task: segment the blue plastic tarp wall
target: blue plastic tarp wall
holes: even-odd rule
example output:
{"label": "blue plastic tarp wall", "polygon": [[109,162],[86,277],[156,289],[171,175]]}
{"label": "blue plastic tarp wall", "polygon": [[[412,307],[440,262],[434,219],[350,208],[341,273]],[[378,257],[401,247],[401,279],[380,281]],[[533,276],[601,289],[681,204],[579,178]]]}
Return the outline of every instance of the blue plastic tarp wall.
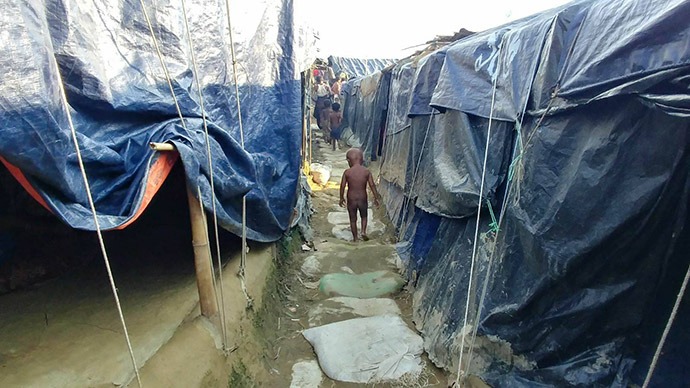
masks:
{"label": "blue plastic tarp wall", "polygon": [[[211,210],[212,206],[206,142],[197,80],[200,84],[209,128],[219,223],[237,235],[241,230],[241,197],[246,194],[248,238],[261,241],[277,240],[288,226],[298,190],[301,129],[301,90],[299,72],[313,61],[312,48],[291,0],[234,1],[231,9],[236,48],[245,152],[239,130],[225,3],[202,0],[167,3],[145,3],[164,63],[167,67],[185,125],[181,122],[139,1],[64,2],[38,1],[4,3],[1,23],[6,43],[0,49],[0,67],[4,72],[0,90],[0,119],[3,123],[3,135],[0,139],[0,156],[20,170],[53,212],[73,228],[95,229],[58,85],[63,79],[71,116],[82,152],[101,227],[108,230],[128,223],[141,207],[150,168],[161,156],[149,149],[148,142],[172,142],[177,146],[192,191],[199,187],[204,206]],[[186,27],[182,5],[186,5],[189,32]]]}
{"label": "blue plastic tarp wall", "polygon": [[[408,71],[406,81],[400,77],[408,63],[397,65],[391,85],[388,131],[382,165],[382,192],[398,197],[385,199],[393,220],[404,231],[408,269],[415,271],[414,319],[425,337],[425,345],[435,363],[456,372],[467,291],[478,200],[477,177],[481,173],[489,116],[492,121],[483,205],[490,198],[496,218],[502,219],[497,236],[487,207],[482,209],[469,323],[479,322],[472,372],[497,387],[570,386],[626,386],[631,380],[640,385],[687,266],[688,212],[690,184],[690,27],[679,21],[690,19],[690,4],[682,1],[579,2],[463,39],[447,48],[430,104],[444,113],[426,121],[432,145],[417,146],[421,127],[398,114],[423,95]],[[687,379],[687,359],[678,351],[662,356],[662,363],[679,365],[655,376],[653,386],[682,386]],[[445,195],[424,197],[424,193],[443,192],[444,178],[448,186],[463,187],[467,200]],[[421,153],[418,175],[428,179],[411,180],[411,161]],[[475,320],[486,273],[488,292],[479,318]],[[449,114],[457,116],[454,124],[438,125],[434,122]],[[436,145],[452,150],[468,150],[443,157]],[[422,109],[418,118],[428,117],[429,110]]]}

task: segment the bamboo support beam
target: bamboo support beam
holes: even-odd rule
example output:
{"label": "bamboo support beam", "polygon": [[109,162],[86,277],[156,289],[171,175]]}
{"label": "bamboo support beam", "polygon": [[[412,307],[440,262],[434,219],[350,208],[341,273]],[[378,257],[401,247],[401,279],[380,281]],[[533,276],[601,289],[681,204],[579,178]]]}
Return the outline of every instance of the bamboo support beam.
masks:
{"label": "bamboo support beam", "polygon": [[215,291],[213,285],[213,275],[211,267],[211,257],[206,219],[199,201],[187,186],[187,191],[192,231],[192,241],[194,252],[194,257],[197,285],[199,295],[201,314],[207,317],[215,316],[218,312],[215,300]]}
{"label": "bamboo support beam", "polygon": [[[201,314],[207,317],[211,317],[217,314],[218,310],[215,300],[215,290],[213,284],[213,274],[211,266],[211,256],[207,224],[204,212],[200,202],[187,185],[187,194],[191,224],[194,259],[197,286],[199,295]],[[150,142],[149,145],[154,151],[176,151],[174,144]]]}

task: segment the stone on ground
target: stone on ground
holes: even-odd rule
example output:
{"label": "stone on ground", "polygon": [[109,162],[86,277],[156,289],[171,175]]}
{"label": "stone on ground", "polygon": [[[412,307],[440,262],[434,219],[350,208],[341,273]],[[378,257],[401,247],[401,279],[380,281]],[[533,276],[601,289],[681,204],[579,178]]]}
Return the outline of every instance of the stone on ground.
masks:
{"label": "stone on ground", "polygon": [[292,370],[292,378],[290,388],[319,388],[323,378],[323,375],[317,361],[315,360],[306,360],[304,361],[300,361],[293,365]]}
{"label": "stone on ground", "polygon": [[380,315],[400,315],[401,311],[393,299],[379,298],[364,299],[349,297],[333,297],[318,303],[309,310],[308,317],[309,327],[313,327],[354,318],[375,316]]}
{"label": "stone on ground", "polygon": [[[345,241],[353,241],[351,230],[349,225],[337,225],[332,228],[332,235],[336,238]],[[378,238],[382,236],[385,229],[385,226],[377,221],[369,221],[367,229],[367,233],[368,237],[373,238]],[[361,240],[361,226],[358,222],[358,232],[360,235],[360,242]]]}
{"label": "stone on ground", "polygon": [[390,270],[397,271],[396,262],[398,260],[396,251],[392,246],[373,243],[364,243],[355,245],[337,240],[326,242],[317,244],[318,250],[306,257],[301,267],[301,271],[310,279],[315,279],[329,273],[349,272],[359,273],[383,270]]}
{"label": "stone on ground", "polygon": [[[346,241],[351,241],[353,240],[349,224],[349,217],[347,212],[341,210],[339,211],[329,212],[327,218],[329,223],[333,225],[332,234],[338,239]],[[368,215],[367,236],[374,238],[381,236],[385,230],[385,225],[374,218],[372,209],[368,209]],[[358,216],[358,231],[361,235],[361,220]]]}
{"label": "stone on ground", "polygon": [[304,261],[301,267],[302,273],[308,277],[313,278],[318,276],[321,272],[321,265],[319,260],[316,255],[309,255]]}
{"label": "stone on ground", "polygon": [[326,295],[333,295],[346,296],[358,298],[373,298],[396,294],[401,290],[406,281],[399,275],[387,270],[370,272],[354,275],[346,273],[333,273],[325,275],[321,278],[319,288],[322,293]]}
{"label": "stone on ground", "polygon": [[[328,222],[334,225],[342,224],[349,225],[349,216],[347,212],[343,210],[339,211],[328,212],[327,218]],[[368,219],[373,221],[374,217],[372,209],[368,209]]]}

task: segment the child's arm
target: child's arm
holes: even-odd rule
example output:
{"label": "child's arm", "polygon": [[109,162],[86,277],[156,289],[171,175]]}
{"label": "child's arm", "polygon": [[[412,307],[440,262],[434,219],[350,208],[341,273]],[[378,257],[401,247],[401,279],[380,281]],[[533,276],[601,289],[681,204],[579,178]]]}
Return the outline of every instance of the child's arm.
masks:
{"label": "child's arm", "polygon": [[341,182],[340,185],[340,197],[339,206],[344,208],[345,204],[345,200],[344,196],[345,192],[345,187],[347,183],[346,175],[345,171],[342,176]]}
{"label": "child's arm", "polygon": [[377,191],[376,186],[373,179],[373,176],[370,171],[368,179],[368,182],[371,190],[374,196],[374,204],[377,208],[379,205],[379,195]]}

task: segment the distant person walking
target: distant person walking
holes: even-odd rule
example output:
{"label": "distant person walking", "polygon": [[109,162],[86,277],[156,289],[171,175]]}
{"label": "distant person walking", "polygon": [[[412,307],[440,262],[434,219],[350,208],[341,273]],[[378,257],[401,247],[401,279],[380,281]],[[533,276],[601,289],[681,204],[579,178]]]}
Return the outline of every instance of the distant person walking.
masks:
{"label": "distant person walking", "polygon": [[340,98],[342,87],[343,78],[338,78],[333,84],[331,87],[331,94],[332,92],[334,102],[340,102]]}
{"label": "distant person walking", "polygon": [[327,143],[331,143],[331,123],[330,116],[332,111],[330,99],[326,99],[324,103],[325,107],[321,109],[320,114],[318,121],[318,127],[322,130],[324,134],[324,138]]}
{"label": "distant person walking", "polygon": [[343,118],[342,113],[340,110],[341,107],[339,103],[333,102],[331,110],[329,115],[330,129],[330,134],[332,146],[332,150],[336,150],[336,145],[339,144],[343,130],[342,125]]}
{"label": "distant person walking", "polygon": [[[320,114],[322,109],[326,107],[326,100],[328,100],[330,95],[330,89],[326,83],[323,80],[321,76],[315,76],[315,83],[313,88],[313,92],[315,104],[314,117],[318,120],[320,120]],[[330,108],[330,101],[328,105]]]}

